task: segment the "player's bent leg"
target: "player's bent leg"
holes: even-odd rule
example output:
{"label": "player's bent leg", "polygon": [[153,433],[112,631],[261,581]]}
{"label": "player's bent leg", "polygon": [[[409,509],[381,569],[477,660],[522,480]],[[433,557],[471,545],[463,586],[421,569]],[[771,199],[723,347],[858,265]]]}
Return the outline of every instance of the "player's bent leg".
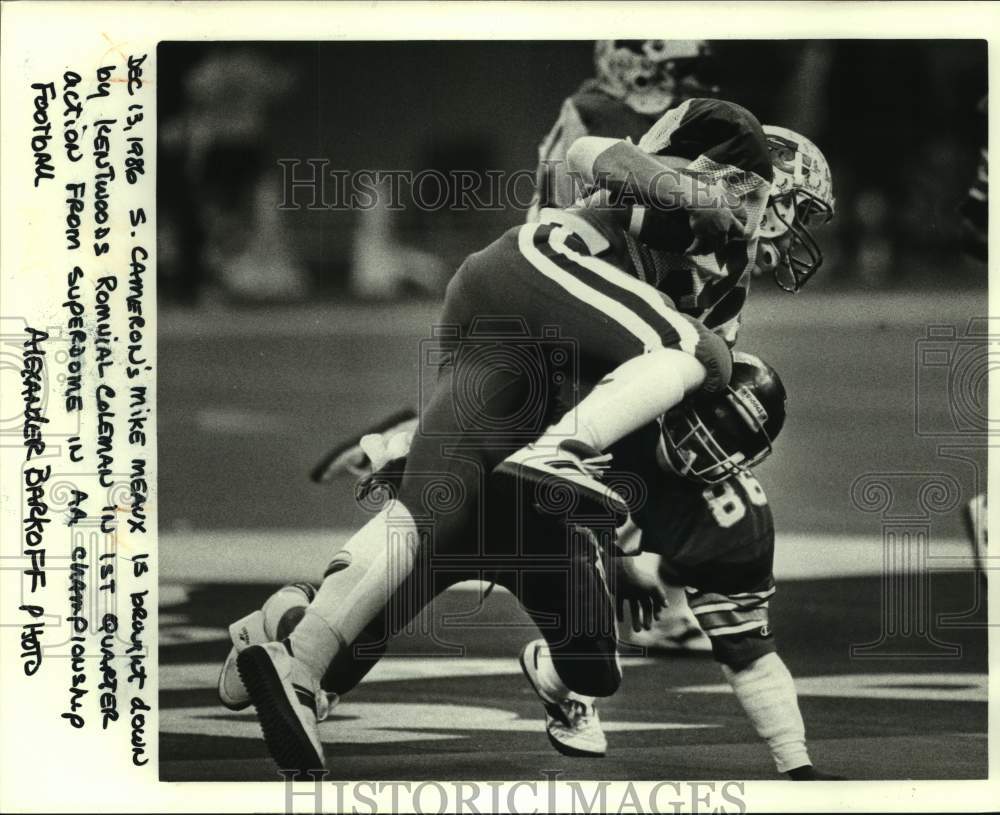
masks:
{"label": "player's bent leg", "polygon": [[[553,569],[551,558],[545,571],[528,570],[515,584],[521,605],[539,627],[546,639],[530,642],[520,654],[522,670],[542,704],[546,714],[546,731],[553,746],[562,754],[578,756],[603,756],[608,748],[596,706],[596,698],[614,695],[621,683],[621,670],[617,652],[617,631],[612,600],[604,575],[599,545],[593,532],[581,527],[566,528],[556,524],[540,523],[528,555],[558,551],[561,544],[569,548],[564,570]],[[538,541],[536,536],[545,534],[546,541]]]}
{"label": "player's bent leg", "polygon": [[348,647],[340,649],[330,663],[321,681],[321,685],[326,692],[338,698],[353,690],[384,656],[389,642],[399,630],[408,625],[413,619],[434,597],[454,582],[461,580],[463,576],[449,572],[449,581],[433,581],[433,573],[427,573],[434,568],[423,558],[411,574],[390,597],[388,601],[371,622]]}
{"label": "player's bent leg", "polygon": [[777,770],[792,780],[845,780],[841,777],[821,772],[813,766],[806,744],[805,727],[798,704],[793,678],[776,651],[773,640],[758,627],[738,633],[727,634],[720,628],[709,628],[715,655],[741,706],[757,732],[767,745]]}
{"label": "player's bent leg", "polygon": [[324,674],[337,652],[353,642],[385,605],[388,598],[413,569],[419,548],[419,534],[412,516],[402,501],[393,501],[366,524],[337,555],[341,567],[326,576],[317,594],[289,639],[294,652],[309,669],[317,682]]}
{"label": "player's bent leg", "polygon": [[561,481],[577,491],[584,503],[610,509],[621,523],[627,516],[628,505],[624,498],[600,480],[601,466],[607,467],[611,460],[601,452],[638,428],[649,423],[681,402],[685,396],[705,384],[709,372],[704,361],[713,359],[712,388],[729,381],[724,361],[731,354],[723,341],[711,334],[701,334],[692,328],[697,348],[710,350],[695,354],[672,348],[663,348],[629,359],[602,380],[579,404],[546,430],[538,440],[508,457],[494,472],[501,478],[518,478],[536,486],[547,481]]}

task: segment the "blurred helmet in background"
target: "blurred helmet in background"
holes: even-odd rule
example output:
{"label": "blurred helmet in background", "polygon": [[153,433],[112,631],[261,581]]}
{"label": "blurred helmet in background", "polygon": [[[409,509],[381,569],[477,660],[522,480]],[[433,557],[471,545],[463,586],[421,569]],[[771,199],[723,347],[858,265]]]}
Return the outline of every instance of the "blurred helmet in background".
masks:
{"label": "blurred helmet in background", "polygon": [[598,40],[595,45],[595,64],[598,83],[603,90],[621,101],[640,114],[659,114],[688,98],[714,95],[717,91],[711,80],[713,61],[708,42],[701,40]]}
{"label": "blurred helmet in background", "polygon": [[810,230],[827,222],[833,217],[835,205],[830,167],[822,153],[809,139],[787,128],[765,125],[763,129],[766,136],[774,174],[774,178],[767,207],[760,227],[756,269],[760,273],[771,272],[780,288],[793,293],[799,291],[821,266],[824,257]]}
{"label": "blurred helmet in background", "polygon": [[742,352],[733,352],[733,376],[725,393],[708,396],[702,396],[683,403],[662,418],[659,452],[662,463],[677,475],[706,484],[715,484],[759,464],[771,453],[773,443],[784,424],[786,395],[785,389],[776,371],[759,357]]}

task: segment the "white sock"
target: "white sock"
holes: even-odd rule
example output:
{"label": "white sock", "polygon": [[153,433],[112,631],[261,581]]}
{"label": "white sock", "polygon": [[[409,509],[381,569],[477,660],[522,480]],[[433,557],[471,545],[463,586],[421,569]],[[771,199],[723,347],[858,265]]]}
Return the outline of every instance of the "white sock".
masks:
{"label": "white sock", "polygon": [[294,655],[307,666],[316,679],[320,679],[339,650],[352,644],[363,630],[386,605],[390,596],[412,571],[419,545],[418,532],[410,513],[398,500],[391,503],[359,530],[335,557],[334,562],[347,564],[326,577],[304,616],[289,638]]}
{"label": "white sock", "polygon": [[568,698],[582,702],[590,706],[594,705],[596,697],[578,693],[569,689],[562,680],[556,669],[547,643],[539,648],[538,655],[538,670],[536,674],[536,678],[542,691],[552,699],[560,701]]}
{"label": "white sock", "polygon": [[585,398],[545,432],[538,443],[554,445],[567,438],[579,439],[599,450],[603,450],[633,431],[652,421],[680,402],[687,393],[701,385],[707,375],[704,366],[692,355],[676,349],[663,348],[628,360],[603,379]]}
{"label": "white sock", "polygon": [[563,682],[558,673],[552,660],[548,645],[544,644],[538,650],[537,658],[538,670],[536,676],[543,692],[553,699],[560,700],[570,695],[570,690]]}
{"label": "white sock", "polygon": [[723,664],[722,670],[759,735],[766,741],[779,772],[784,772],[811,763],[805,743],[805,728],[798,705],[793,679],[783,661],[773,652],[759,658],[740,671],[735,671]]}

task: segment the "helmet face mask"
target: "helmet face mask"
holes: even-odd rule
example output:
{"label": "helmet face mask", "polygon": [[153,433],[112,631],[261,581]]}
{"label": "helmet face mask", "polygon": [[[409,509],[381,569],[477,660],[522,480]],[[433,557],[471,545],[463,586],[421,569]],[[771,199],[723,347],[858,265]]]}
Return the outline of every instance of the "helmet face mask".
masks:
{"label": "helmet face mask", "polygon": [[759,256],[758,269],[762,272],[770,271],[778,287],[790,293],[797,293],[820,268],[823,262],[823,254],[810,229],[828,223],[833,217],[833,208],[816,195],[804,190],[797,190],[771,199],[766,210],[760,233],[762,247]]}
{"label": "helmet face mask", "polygon": [[724,394],[696,400],[690,404],[685,403],[661,418],[660,455],[667,468],[679,476],[708,485],[716,484],[758,465],[772,452],[774,440],[783,425],[785,414],[785,390],[775,371],[768,365],[752,355],[735,352],[734,357],[734,381]]}

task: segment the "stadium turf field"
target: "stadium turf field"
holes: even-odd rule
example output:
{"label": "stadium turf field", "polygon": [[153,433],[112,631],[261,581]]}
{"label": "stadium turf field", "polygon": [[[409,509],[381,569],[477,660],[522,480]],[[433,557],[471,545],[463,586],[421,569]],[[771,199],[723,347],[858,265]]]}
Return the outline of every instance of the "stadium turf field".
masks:
{"label": "stadium turf field", "polygon": [[[985,295],[835,295],[809,292],[796,298],[755,297],[740,344],[776,365],[789,391],[789,418],[776,452],[759,473],[774,509],[779,534],[772,624],[797,683],[814,759],[826,769],[855,778],[980,778],[986,775],[986,672],[985,599],[962,536],[959,506],[985,483],[984,437],[976,432],[975,411],[984,404],[988,338],[968,338],[969,319],[985,312]],[[427,337],[437,309],[431,304],[229,312],[210,309],[161,312],[159,340],[159,425],[161,776],[169,780],[276,779],[251,714],[232,714],[216,704],[213,683],[228,646],[225,627],[286,580],[316,579],[329,553],[365,516],[352,503],[349,482],[316,487],[305,475],[327,445],[415,399],[421,377],[418,340]],[[700,656],[628,657],[621,692],[600,707],[611,747],[603,760],[568,759],[553,752],[545,738],[540,707],[518,671],[516,652],[535,633],[508,593],[497,591],[483,603],[478,585],[468,583],[437,603],[433,633],[420,626],[394,643],[390,657],[321,725],[332,778],[535,778],[541,769],[564,770],[564,777],[623,779],[773,778],[773,766],[711,660]],[[924,581],[901,579],[899,552],[918,553]]]}

